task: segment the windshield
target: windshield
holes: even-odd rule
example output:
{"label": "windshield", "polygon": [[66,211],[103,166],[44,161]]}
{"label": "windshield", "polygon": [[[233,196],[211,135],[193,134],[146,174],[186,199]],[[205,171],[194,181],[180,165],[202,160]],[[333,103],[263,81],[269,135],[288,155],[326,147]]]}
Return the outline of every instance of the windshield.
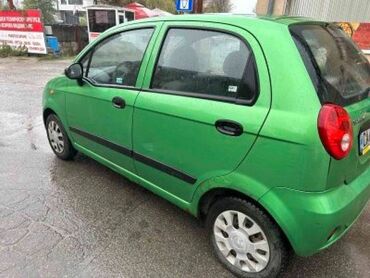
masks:
{"label": "windshield", "polygon": [[325,25],[294,25],[290,27],[291,33],[313,82],[319,97],[322,103],[333,103],[341,105],[348,105],[366,98],[369,96],[370,80],[370,64],[359,48],[353,42],[338,26],[330,24]]}

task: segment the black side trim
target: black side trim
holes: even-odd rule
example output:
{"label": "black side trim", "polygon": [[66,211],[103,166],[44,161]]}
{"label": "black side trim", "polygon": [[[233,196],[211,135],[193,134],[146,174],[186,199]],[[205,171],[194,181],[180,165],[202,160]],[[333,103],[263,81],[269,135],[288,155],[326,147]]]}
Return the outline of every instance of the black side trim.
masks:
{"label": "black side trim", "polygon": [[76,128],[70,127],[71,131],[88,139],[104,146],[110,149],[132,158],[142,163],[157,169],[170,175],[180,179],[190,184],[194,184],[196,182],[196,178],[193,177],[172,167],[150,158],[135,152],[125,147],[118,145],[107,140]]}
{"label": "black side trim", "polygon": [[111,142],[107,140],[97,136],[91,134],[76,128],[70,127],[70,130],[75,133],[84,137],[99,144],[106,146],[106,147],[111,149],[124,155],[132,157],[132,151],[129,149]]}
{"label": "black side trim", "polygon": [[170,175],[178,178],[188,183],[193,184],[196,182],[196,179],[187,174],[176,169],[166,165],[143,155],[133,152],[133,158],[138,161],[152,167],[157,169]]}

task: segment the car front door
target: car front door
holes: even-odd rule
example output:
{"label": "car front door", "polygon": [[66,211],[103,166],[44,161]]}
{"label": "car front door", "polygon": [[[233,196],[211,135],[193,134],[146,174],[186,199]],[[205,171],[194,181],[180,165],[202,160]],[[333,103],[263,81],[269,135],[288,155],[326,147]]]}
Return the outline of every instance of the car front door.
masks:
{"label": "car front door", "polygon": [[82,84],[71,79],[66,96],[66,108],[68,124],[75,143],[87,153],[100,157],[116,165],[134,173],[134,167],[131,154],[132,146],[132,123],[133,107],[143,81],[142,63],[154,32],[154,26],[148,26],[144,28],[127,30],[112,35],[97,43],[80,61],[84,69],[84,76]]}
{"label": "car front door", "polygon": [[227,25],[212,23],[175,22],[164,24],[160,36],[163,40],[162,44],[156,45],[150,60],[143,87],[143,91],[138,97],[135,106],[133,133],[135,165],[139,175],[180,199],[189,202],[198,184],[211,177],[226,175],[234,170],[245,157],[253,144],[269,110],[270,102],[270,83],[265,59],[258,43],[250,33],[243,29]]}

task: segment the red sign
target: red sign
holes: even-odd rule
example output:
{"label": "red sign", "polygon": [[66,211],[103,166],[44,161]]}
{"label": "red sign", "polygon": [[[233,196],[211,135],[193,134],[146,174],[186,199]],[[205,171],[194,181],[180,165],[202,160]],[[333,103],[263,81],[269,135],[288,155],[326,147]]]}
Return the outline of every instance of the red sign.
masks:
{"label": "red sign", "polygon": [[370,54],[370,23],[366,23],[346,22],[340,22],[336,24],[338,24],[357,44],[365,53]]}
{"label": "red sign", "polygon": [[370,51],[370,23],[360,23],[356,30],[354,30],[353,39],[358,45],[360,48],[368,52]]}
{"label": "red sign", "polygon": [[45,43],[43,22],[42,23],[40,10],[0,10],[0,43],[5,43],[13,47],[21,46],[23,45],[27,47],[29,53],[39,53],[46,54],[47,52]]}

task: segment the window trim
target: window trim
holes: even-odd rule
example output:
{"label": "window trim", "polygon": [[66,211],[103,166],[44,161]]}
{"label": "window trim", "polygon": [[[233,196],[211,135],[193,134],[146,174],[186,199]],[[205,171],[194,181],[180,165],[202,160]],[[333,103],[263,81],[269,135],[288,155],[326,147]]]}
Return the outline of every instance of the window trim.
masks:
{"label": "window trim", "polygon": [[[167,27],[159,48],[156,58],[154,66],[151,73],[150,80],[149,88],[145,89],[142,89],[143,92],[165,94],[180,96],[197,98],[231,103],[239,105],[253,106],[256,102],[260,94],[260,86],[258,69],[254,53],[252,48],[246,39],[241,35],[236,32],[215,27],[209,27],[193,25],[171,25]],[[177,91],[154,88],[152,88],[154,77],[155,72],[158,66],[159,60],[168,34],[171,29],[179,29],[207,31],[222,33],[228,35],[238,38],[247,47],[250,52],[250,57],[247,62],[243,74],[242,81],[246,72],[249,61],[253,60],[254,66],[253,68],[255,73],[256,79],[254,90],[254,97],[249,100],[239,98],[239,91],[237,97],[215,96],[216,95],[198,93],[182,91]]]}
{"label": "window trim", "polygon": [[[105,41],[110,38],[116,35],[126,32],[141,30],[146,29],[151,29],[153,30],[143,54],[143,58],[141,60],[139,68],[139,72],[141,70],[144,58],[147,52],[149,45],[151,42],[155,33],[157,26],[153,25],[151,26],[144,26],[140,27],[128,28],[123,30],[119,30],[101,39],[92,45],[90,49],[88,49],[86,53],[78,59],[77,63],[78,63],[82,66],[81,62],[86,56],[90,56],[88,59],[88,64],[86,70],[86,74],[89,72],[91,61],[97,46],[98,46]],[[123,85],[115,84],[111,84],[97,83],[85,76],[84,72],[82,80],[86,82],[95,87],[111,88],[131,90],[141,90],[141,87],[132,86]],[[136,78],[136,83],[137,81],[138,75]]]}

